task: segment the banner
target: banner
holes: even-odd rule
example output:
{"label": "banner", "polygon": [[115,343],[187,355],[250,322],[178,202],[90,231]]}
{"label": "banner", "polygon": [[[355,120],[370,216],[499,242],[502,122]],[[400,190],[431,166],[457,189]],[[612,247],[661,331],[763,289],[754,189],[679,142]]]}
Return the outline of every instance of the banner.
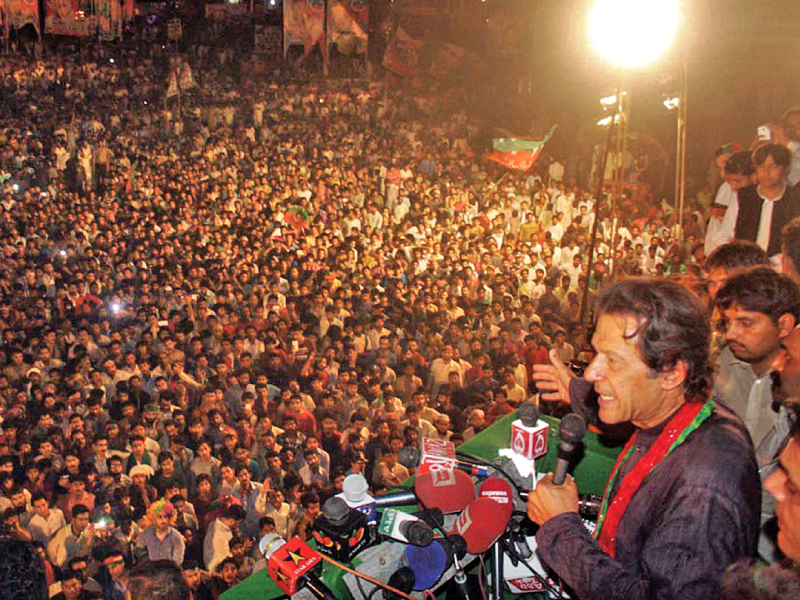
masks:
{"label": "banner", "polygon": [[400,75],[410,76],[426,74],[435,77],[443,77],[455,75],[465,65],[466,55],[465,49],[459,46],[435,41],[424,41],[415,39],[409,36],[402,27],[398,27],[396,34],[388,46],[383,59],[383,65],[389,70]]}
{"label": "banner", "polygon": [[119,0],[95,0],[97,23],[99,36],[105,40],[112,40],[122,37],[122,9]]}
{"label": "banner", "polygon": [[256,24],[254,30],[254,50],[259,53],[277,57],[281,55],[282,34],[282,30],[280,26],[272,26]]}
{"label": "banner", "polygon": [[309,53],[314,45],[322,41],[324,33],[324,16],[325,4],[323,0],[284,0],[284,44],[283,48],[285,57],[291,45],[303,45],[305,54]]}
{"label": "banner", "polygon": [[124,0],[123,9],[123,20],[126,24],[134,21],[136,15],[135,0]]}
{"label": "banner", "polygon": [[329,33],[328,46],[336,45],[339,52],[348,55],[365,53],[367,48],[369,21],[369,8],[367,0],[328,0],[329,16],[328,21]]}
{"label": "banner", "polygon": [[45,33],[49,34],[84,37],[90,35],[89,25],[91,21],[92,9],[92,3],[80,0],[45,0]]}
{"label": "banner", "polygon": [[248,11],[248,4],[244,2],[241,2],[237,4],[205,4],[205,15],[207,19],[215,19],[220,20],[247,15]]}
{"label": "banner", "polygon": [[28,24],[32,24],[39,35],[40,31],[39,23],[40,19],[38,0],[7,0],[6,9],[6,18],[9,28],[14,28],[18,30]]}
{"label": "banner", "polygon": [[497,138],[493,140],[493,152],[486,157],[487,158],[515,170],[526,171],[531,167],[538,157],[547,142],[552,137],[557,125],[553,125],[545,137],[541,140],[530,140],[514,138]]}

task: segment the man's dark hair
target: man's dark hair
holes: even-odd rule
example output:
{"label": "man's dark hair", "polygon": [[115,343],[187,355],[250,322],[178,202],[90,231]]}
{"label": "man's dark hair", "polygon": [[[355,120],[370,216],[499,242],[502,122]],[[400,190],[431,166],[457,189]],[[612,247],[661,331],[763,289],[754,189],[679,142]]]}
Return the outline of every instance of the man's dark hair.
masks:
{"label": "man's dark hair", "polygon": [[191,597],[191,592],[180,567],[170,560],[159,560],[151,562],[147,561],[136,566],[130,573],[130,596],[132,600],[184,600]]}
{"label": "man's dark hair", "polygon": [[748,559],[732,564],[725,572],[722,579],[722,600],[780,600],[800,597],[800,568],[796,564],[786,561],[766,566],[752,564]]}
{"label": "man's dark hair", "polygon": [[264,516],[259,519],[259,530],[268,525],[274,527],[276,525],[274,520],[272,517]]}
{"label": "man's dark hair", "polygon": [[763,164],[768,157],[772,157],[775,164],[782,167],[787,171],[791,163],[792,153],[785,145],[774,143],[759,146],[753,153],[753,163],[758,166]]}
{"label": "man's dark hair", "polygon": [[705,264],[706,271],[719,268],[723,269],[727,272],[737,269],[770,264],[769,257],[765,251],[755,243],[750,241],[735,239],[716,248],[707,258]]}
{"label": "man's dark hair", "polygon": [[751,153],[747,151],[741,151],[733,154],[731,156],[725,163],[725,169],[726,173],[744,175],[749,176],[753,174],[755,170]]}
{"label": "man's dark hair", "polygon": [[784,226],[782,230],[782,251],[786,258],[791,261],[791,264],[796,274],[800,275],[800,218],[795,218]]}
{"label": "man's dark hair", "polygon": [[245,512],[243,506],[236,504],[232,504],[234,505],[229,506],[223,510],[220,516],[223,518],[227,518],[232,519],[239,521],[243,521],[245,518]]}
{"label": "man's dark hair", "polygon": [[73,519],[83,514],[87,514],[91,512],[87,506],[80,503],[73,506],[71,511]]}
{"label": "man's dark hair", "polygon": [[305,510],[312,504],[319,503],[320,499],[318,495],[314,492],[309,491],[302,494],[300,500],[301,505]]}
{"label": "man's dark hair", "polygon": [[0,585],[0,596],[4,600],[48,600],[48,586],[44,569],[42,562],[31,543],[18,540],[4,539],[0,541]]}
{"label": "man's dark hair", "polygon": [[636,339],[640,355],[644,363],[656,373],[666,372],[682,360],[687,364],[687,375],[683,385],[686,398],[690,401],[706,401],[709,392],[711,373],[708,357],[710,334],[710,328],[705,311],[697,299],[689,290],[671,281],[645,278],[630,278],[617,283],[605,290],[598,298],[598,314],[632,315],[638,323],[636,330],[630,337]]}
{"label": "man's dark hair", "polygon": [[716,297],[716,306],[722,310],[727,309],[736,304],[745,310],[761,313],[770,317],[773,323],[777,323],[779,318],[785,314],[792,314],[796,323],[800,322],[800,289],[788,276],[778,273],[769,267],[755,267],[736,274],[728,279],[724,286],[720,289]]}

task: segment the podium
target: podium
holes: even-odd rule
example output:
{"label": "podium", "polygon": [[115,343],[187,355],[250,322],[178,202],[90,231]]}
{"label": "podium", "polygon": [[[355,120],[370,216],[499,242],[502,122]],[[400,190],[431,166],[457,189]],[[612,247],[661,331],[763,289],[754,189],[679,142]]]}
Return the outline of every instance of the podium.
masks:
{"label": "podium", "polygon": [[[622,446],[610,446],[604,443],[596,433],[589,431],[583,439],[584,455],[572,472],[580,494],[602,495],[607,481]],[[509,447],[511,432],[511,424],[517,417],[516,411],[498,420],[494,424],[458,448],[461,451],[491,461],[498,457],[498,449]],[[267,569],[254,574],[236,586],[226,591],[220,596],[221,600],[269,600],[283,596],[283,591],[269,578]],[[537,472],[549,472],[554,469],[557,457],[557,450],[560,439],[558,433],[560,420],[544,415],[540,417],[550,425],[547,455],[535,461]],[[343,572],[324,562],[322,579],[336,597],[342,600],[351,600],[351,595],[343,580]],[[506,598],[515,598],[510,594],[506,594]],[[313,541],[309,545],[313,547]]]}

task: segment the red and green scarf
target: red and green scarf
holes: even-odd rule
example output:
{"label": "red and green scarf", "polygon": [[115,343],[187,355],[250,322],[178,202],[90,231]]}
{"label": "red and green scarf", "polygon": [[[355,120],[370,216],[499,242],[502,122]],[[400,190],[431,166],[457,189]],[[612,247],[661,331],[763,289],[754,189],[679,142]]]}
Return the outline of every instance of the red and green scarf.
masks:
{"label": "red and green scarf", "polygon": [[713,401],[709,399],[705,404],[686,402],[671,418],[652,446],[621,482],[618,492],[609,505],[609,495],[613,487],[621,466],[632,454],[638,430],[630,439],[618,458],[605,489],[595,535],[602,550],[613,558],[615,557],[615,547],[619,524],[628,506],[644,480],[662,460],[685,441],[687,437],[701,425],[713,413]]}

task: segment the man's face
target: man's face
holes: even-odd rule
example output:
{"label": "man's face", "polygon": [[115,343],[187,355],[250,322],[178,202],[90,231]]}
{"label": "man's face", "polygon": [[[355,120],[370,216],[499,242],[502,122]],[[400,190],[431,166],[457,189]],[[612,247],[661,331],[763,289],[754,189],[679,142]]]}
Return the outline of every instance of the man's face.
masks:
{"label": "man's face", "polygon": [[769,367],[780,351],[782,331],[781,327],[782,319],[777,323],[773,322],[772,318],[763,313],[745,310],[738,303],[723,311],[723,315],[728,346],[736,358],[752,365],[757,371],[762,367]]}
{"label": "man's face", "polygon": [[169,517],[165,513],[165,511],[163,511],[155,516],[154,523],[157,530],[162,531],[166,531],[169,526]]}
{"label": "man's face", "polygon": [[67,600],[74,600],[78,598],[81,592],[82,588],[82,583],[78,577],[73,577],[62,582],[62,590]]}
{"label": "man's face", "polygon": [[773,385],[773,400],[785,404],[790,401],[795,402],[800,402],[800,328],[796,328],[785,338],[782,344],[784,351],[773,364],[773,369],[780,374],[778,386]]}
{"label": "man's face", "polygon": [[306,457],[306,461],[309,466],[309,467],[314,468],[320,465],[320,458],[319,454],[314,453]]}
{"label": "man's face", "polygon": [[739,174],[735,173],[727,173],[726,171],[725,179],[730,186],[733,191],[737,191],[743,188],[748,186],[752,183],[750,175]]}
{"label": "man's face", "polygon": [[202,579],[201,572],[195,569],[185,570],[184,569],[183,574],[184,578],[189,588],[193,590],[197,588],[200,584]]}
{"label": "man's face", "polygon": [[79,533],[83,532],[89,525],[89,513],[87,512],[74,517],[72,521],[73,526],[75,531]]}
{"label": "man's face", "polygon": [[33,505],[34,512],[39,516],[43,518],[47,518],[48,514],[48,502],[44,499],[40,499],[35,501]]}
{"label": "man's face", "polygon": [[597,354],[586,370],[585,378],[592,383],[599,396],[599,417],[604,423],[611,424],[630,422],[641,428],[648,428],[660,424],[676,407],[667,405],[662,382],[664,375],[654,373],[641,359],[637,345],[638,337],[633,335],[639,326],[633,315],[615,314],[602,314],[598,320],[596,330],[592,338],[592,344]]}
{"label": "man's face", "polygon": [[779,468],[765,480],[764,486],[773,496],[777,502],[775,510],[778,521],[779,531],[777,540],[780,550],[790,559],[796,563],[800,562],[800,444],[795,436],[788,444],[781,454]]}
{"label": "man's face", "polygon": [[756,165],[756,172],[760,185],[767,187],[773,187],[782,185],[785,179],[785,168],[776,164],[771,156],[768,156],[761,165]]}

